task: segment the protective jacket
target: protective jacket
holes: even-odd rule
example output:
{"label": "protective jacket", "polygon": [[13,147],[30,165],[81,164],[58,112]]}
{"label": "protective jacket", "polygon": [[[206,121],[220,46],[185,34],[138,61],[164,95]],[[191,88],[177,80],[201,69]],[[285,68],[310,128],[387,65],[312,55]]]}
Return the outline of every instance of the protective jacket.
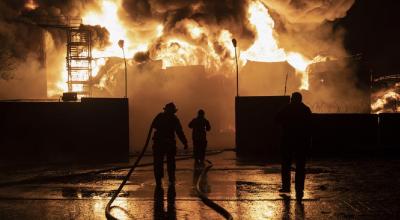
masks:
{"label": "protective jacket", "polygon": [[196,117],[189,123],[189,127],[192,128],[192,136],[193,142],[200,141],[206,141],[206,131],[210,131],[211,127],[209,121],[203,117]]}
{"label": "protective jacket", "polygon": [[312,118],[312,113],[309,107],[308,107],[303,103],[290,103],[283,108],[278,114],[276,118],[278,122],[282,124],[283,130],[283,138],[284,144],[291,144],[303,146],[305,145],[309,145],[311,140]]}
{"label": "protective jacket", "polygon": [[152,123],[152,127],[156,129],[156,130],[153,136],[153,139],[155,143],[159,143],[176,144],[175,136],[175,132],[183,144],[187,144],[187,140],[182,129],[181,123],[180,122],[176,115],[171,113],[169,113],[163,112],[158,114],[155,118]]}

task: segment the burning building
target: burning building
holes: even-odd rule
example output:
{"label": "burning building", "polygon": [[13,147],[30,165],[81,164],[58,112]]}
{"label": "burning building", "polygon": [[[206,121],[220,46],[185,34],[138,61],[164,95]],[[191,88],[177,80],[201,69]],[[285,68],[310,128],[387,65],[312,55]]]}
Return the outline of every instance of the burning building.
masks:
{"label": "burning building", "polygon": [[[233,134],[234,128],[235,64],[232,37],[238,40],[238,61],[240,80],[240,90],[242,95],[283,95],[286,83],[288,93],[297,90],[308,91],[311,85],[308,67],[320,57],[330,57],[339,58],[348,56],[342,44],[343,30],[333,28],[332,21],[344,16],[355,0],[319,1],[235,0],[211,1],[206,0],[184,1],[176,0],[170,1],[124,0],[54,1],[34,0],[16,1],[6,0],[1,3],[1,26],[0,35],[6,43],[1,45],[1,49],[11,56],[1,58],[1,62],[11,62],[18,66],[32,65],[40,59],[35,50],[23,45],[42,45],[46,65],[31,68],[30,73],[46,73],[47,83],[47,97],[57,97],[67,90],[81,92],[84,82],[90,82],[92,96],[109,97],[122,97],[124,93],[124,67],[123,56],[118,40],[124,39],[128,71],[128,95],[131,99],[132,118],[137,122],[131,134],[136,137],[142,136],[139,132],[146,130],[152,116],[156,114],[167,101],[175,101],[181,110],[178,114],[184,114],[184,124],[198,107],[204,107],[216,128],[217,134]],[[85,69],[72,74],[77,80],[69,79],[66,44],[68,40],[65,30],[54,28],[45,28],[38,34],[28,31],[30,27],[38,28],[44,17],[59,20],[68,17],[80,17],[83,23],[78,26],[90,30],[91,40],[91,54],[87,58]],[[6,70],[2,66],[1,89],[2,98],[18,97],[3,88],[13,87],[16,82],[5,76],[13,74],[15,79],[25,77],[17,71]],[[231,146],[234,139],[221,140],[216,137],[209,145],[216,146]],[[19,54],[34,54],[13,60]],[[21,33],[31,33],[31,37],[21,37]],[[313,98],[316,93],[310,90],[308,96]],[[143,142],[138,140],[135,146]],[[74,86],[72,82],[79,84]]]}
{"label": "burning building", "polygon": [[371,98],[370,83],[368,76],[369,72],[363,68],[361,57],[357,56],[338,60],[325,60],[308,65],[309,81],[309,89],[305,94],[305,99],[307,103],[309,103],[314,112],[325,113],[370,113]]}

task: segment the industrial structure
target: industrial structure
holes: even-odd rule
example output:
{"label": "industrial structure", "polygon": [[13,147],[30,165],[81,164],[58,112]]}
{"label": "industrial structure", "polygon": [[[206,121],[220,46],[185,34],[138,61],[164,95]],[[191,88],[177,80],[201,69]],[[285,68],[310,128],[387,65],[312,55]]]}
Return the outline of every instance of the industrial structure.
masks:
{"label": "industrial structure", "polygon": [[68,74],[68,78],[67,82],[68,86],[68,92],[75,92],[82,96],[91,96],[93,83],[92,76],[92,44],[91,31],[83,26],[82,25],[82,18],[73,17],[59,16],[60,17],[40,18],[36,24],[45,28],[57,28],[65,30],[67,35],[67,45],[66,67]]}

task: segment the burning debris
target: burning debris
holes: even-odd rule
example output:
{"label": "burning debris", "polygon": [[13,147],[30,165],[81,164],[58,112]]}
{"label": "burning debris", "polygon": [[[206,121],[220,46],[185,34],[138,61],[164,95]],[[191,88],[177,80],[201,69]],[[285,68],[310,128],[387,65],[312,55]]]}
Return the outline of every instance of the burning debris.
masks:
{"label": "burning debris", "polygon": [[372,100],[371,109],[373,113],[397,112],[399,112],[400,110],[400,83],[398,82],[384,87],[386,88],[379,89],[372,94]]}

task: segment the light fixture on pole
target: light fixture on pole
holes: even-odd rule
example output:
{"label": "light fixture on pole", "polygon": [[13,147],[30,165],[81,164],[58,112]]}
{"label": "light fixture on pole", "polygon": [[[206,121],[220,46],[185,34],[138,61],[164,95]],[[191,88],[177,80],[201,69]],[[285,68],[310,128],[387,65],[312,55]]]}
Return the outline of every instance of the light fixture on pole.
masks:
{"label": "light fixture on pole", "polygon": [[237,92],[236,96],[239,97],[239,79],[238,70],[238,66],[237,51],[236,52],[237,43],[236,39],[233,38],[232,41],[232,43],[234,47],[235,53],[236,69],[236,91],[237,89],[236,93]]}
{"label": "light fixture on pole", "polygon": [[119,40],[118,43],[119,46],[122,50],[124,59],[125,71],[125,96],[123,97],[127,98],[127,66],[125,54],[124,47],[124,40]]}

